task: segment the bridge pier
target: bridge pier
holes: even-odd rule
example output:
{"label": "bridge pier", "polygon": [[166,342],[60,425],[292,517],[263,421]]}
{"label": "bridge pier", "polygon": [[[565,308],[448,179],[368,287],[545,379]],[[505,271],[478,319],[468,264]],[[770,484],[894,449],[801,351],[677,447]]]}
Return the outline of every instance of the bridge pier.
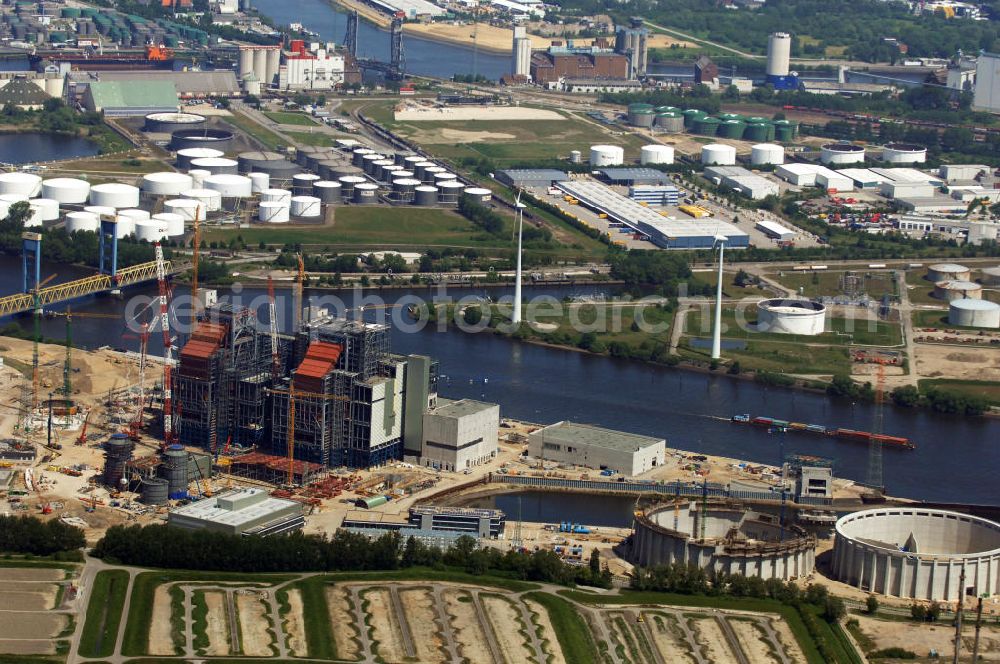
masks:
{"label": "bridge pier", "polygon": [[105,274],[111,276],[113,282],[117,272],[117,220],[102,217],[100,220],[99,239],[99,270],[101,274]]}
{"label": "bridge pier", "polygon": [[41,234],[33,232],[23,232],[22,237],[22,269],[23,293],[30,293],[38,288],[40,281],[41,246],[42,238]]}

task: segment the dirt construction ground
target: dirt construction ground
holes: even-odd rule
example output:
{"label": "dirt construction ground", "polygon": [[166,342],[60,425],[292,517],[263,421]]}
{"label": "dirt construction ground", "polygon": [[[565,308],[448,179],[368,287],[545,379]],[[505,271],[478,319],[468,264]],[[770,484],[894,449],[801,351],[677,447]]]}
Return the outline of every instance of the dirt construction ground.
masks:
{"label": "dirt construction ground", "polygon": [[240,630],[242,653],[247,656],[267,657],[273,654],[271,646],[272,640],[269,621],[266,614],[266,605],[255,595],[240,594],[235,596],[236,609],[240,625]]}
{"label": "dirt construction ground", "polygon": [[1000,381],[1000,349],[992,348],[979,349],[933,344],[917,344],[916,351],[917,362],[916,367],[918,375],[925,377],[942,377],[982,381]]}
{"label": "dirt construction ground", "polygon": [[209,645],[205,650],[205,655],[230,655],[229,633],[230,635],[224,592],[205,592],[204,597],[208,609],[207,620],[207,633]]}
{"label": "dirt construction ground", "polygon": [[61,569],[29,568],[0,568],[0,625],[0,653],[15,655],[28,655],[51,654],[56,651],[56,636],[65,630],[70,620],[68,615],[52,611],[58,595],[58,586],[54,581],[63,581],[66,572]]}
{"label": "dirt construction ground", "polygon": [[[948,624],[913,623],[908,621],[882,620],[862,615],[856,615],[861,631],[874,642],[875,649],[902,647],[915,653],[920,657],[926,657],[932,649],[940,653],[952,653],[954,649],[953,643],[954,629]],[[995,662],[1000,661],[1000,630],[995,626],[983,626],[980,637],[980,661]],[[963,632],[963,648],[967,655],[971,650],[973,643],[973,630],[967,627]]]}
{"label": "dirt construction ground", "polygon": [[175,651],[171,633],[172,629],[171,620],[171,603],[168,586],[162,585],[157,587],[154,596],[153,612],[149,636],[149,654],[156,655],[174,655]]}
{"label": "dirt construction ground", "polygon": [[288,647],[294,655],[303,657],[307,656],[307,650],[303,619],[304,619],[302,598],[299,590],[289,590],[288,595],[289,612],[285,616],[286,623],[284,624],[283,629],[287,637]]}
{"label": "dirt construction ground", "polygon": [[342,659],[357,659],[360,652],[358,645],[358,633],[351,610],[349,595],[344,587],[332,587],[327,589],[326,596],[331,622],[331,627],[338,656]]}

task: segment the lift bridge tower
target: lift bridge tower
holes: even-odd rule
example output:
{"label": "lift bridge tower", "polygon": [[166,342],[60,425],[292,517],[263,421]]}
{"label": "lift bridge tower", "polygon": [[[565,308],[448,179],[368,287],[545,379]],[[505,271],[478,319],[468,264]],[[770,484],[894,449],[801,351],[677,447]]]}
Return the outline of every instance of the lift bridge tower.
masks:
{"label": "lift bridge tower", "polygon": [[390,31],[390,56],[391,76],[398,79],[402,79],[404,72],[404,61],[402,37],[403,31],[402,19],[397,17],[392,20]]}

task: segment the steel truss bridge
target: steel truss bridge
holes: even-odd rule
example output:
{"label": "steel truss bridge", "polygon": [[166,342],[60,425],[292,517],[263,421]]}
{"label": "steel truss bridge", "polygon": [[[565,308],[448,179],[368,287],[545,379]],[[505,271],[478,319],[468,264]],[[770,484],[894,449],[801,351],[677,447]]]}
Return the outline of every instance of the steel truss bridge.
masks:
{"label": "steel truss bridge", "polygon": [[[41,288],[37,291],[37,306],[43,307],[68,301],[85,296],[122,288],[157,279],[156,261],[118,269],[115,275],[97,274],[80,279]],[[30,292],[0,297],[0,317],[31,311],[36,307],[36,294]],[[181,272],[188,268],[187,264],[176,265],[167,260],[166,267],[168,273]]]}

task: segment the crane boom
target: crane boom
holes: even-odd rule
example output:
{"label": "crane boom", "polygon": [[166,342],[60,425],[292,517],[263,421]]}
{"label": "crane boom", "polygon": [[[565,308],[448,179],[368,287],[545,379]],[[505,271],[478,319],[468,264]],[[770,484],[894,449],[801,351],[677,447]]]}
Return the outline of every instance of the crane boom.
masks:
{"label": "crane boom", "polygon": [[272,358],[272,378],[276,381],[280,376],[280,361],[278,339],[278,327],[276,317],[276,309],[273,279],[268,275],[268,294],[269,328]]}
{"label": "crane boom", "polygon": [[298,268],[298,276],[295,289],[293,320],[293,334],[297,334],[301,323],[304,283],[305,275],[304,264],[301,253],[297,254]]}
{"label": "crane boom", "polygon": [[199,259],[201,235],[200,222],[200,214],[201,206],[199,205],[195,211],[193,231],[193,258],[191,290],[192,305],[197,313],[199,298],[199,285],[198,281],[199,271]]}
{"label": "crane boom", "polygon": [[169,315],[168,292],[166,280],[166,269],[161,244],[158,242],[154,244],[160,304],[160,321],[163,335],[164,353],[163,400],[164,438],[164,446],[174,443],[174,434],[172,412],[171,366],[172,362],[172,353],[169,323]]}

